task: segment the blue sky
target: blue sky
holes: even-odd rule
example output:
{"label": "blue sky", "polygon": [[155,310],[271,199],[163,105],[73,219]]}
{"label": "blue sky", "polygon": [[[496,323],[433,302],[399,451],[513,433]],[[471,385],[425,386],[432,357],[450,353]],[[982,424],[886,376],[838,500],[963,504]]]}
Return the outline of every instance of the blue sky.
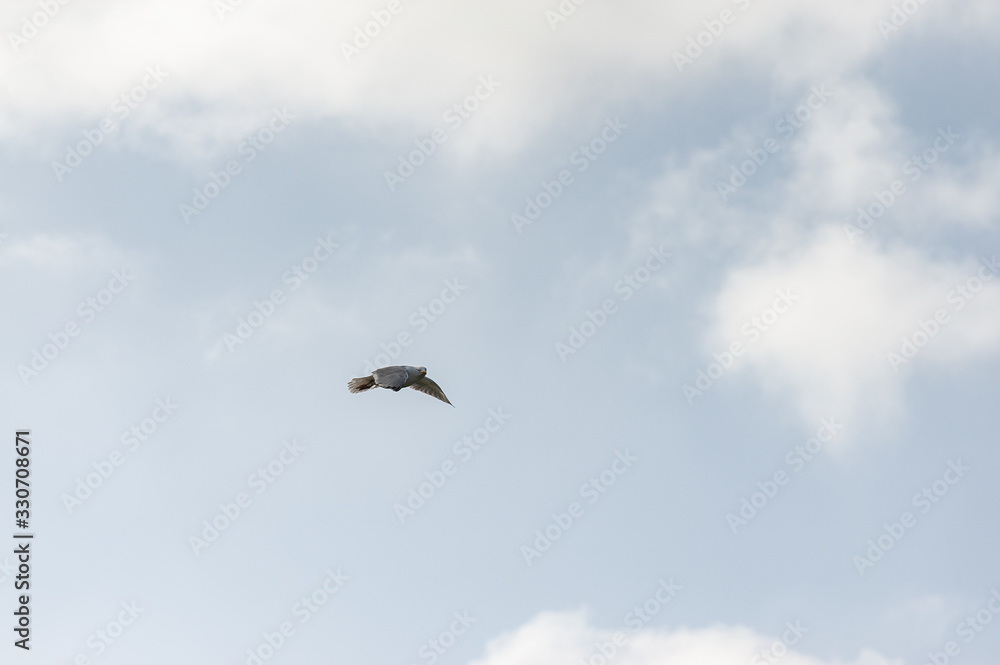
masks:
{"label": "blue sky", "polygon": [[[358,663],[520,665],[533,663],[866,665],[989,664],[1000,651],[995,412],[1000,324],[995,31],[1000,15],[993,3],[780,2],[588,3],[220,3],[7,4],[0,101],[0,268],[5,274],[1,413],[11,440],[19,427],[32,430],[33,649],[15,657],[37,663]],[[425,365],[456,408],[411,391],[347,393],[368,363]],[[8,607],[15,601],[8,554],[0,571]]]}

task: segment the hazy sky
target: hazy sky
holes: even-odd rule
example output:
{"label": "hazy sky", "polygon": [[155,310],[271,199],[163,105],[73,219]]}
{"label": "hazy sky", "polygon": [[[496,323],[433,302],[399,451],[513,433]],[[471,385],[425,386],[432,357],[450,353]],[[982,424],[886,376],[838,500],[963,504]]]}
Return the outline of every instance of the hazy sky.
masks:
{"label": "hazy sky", "polygon": [[[991,0],[804,3],[791,0],[690,2],[265,2],[261,0],[11,1],[0,12],[6,43],[0,50],[0,270],[4,275],[0,413],[10,445],[18,428],[31,429],[31,652],[20,651],[9,628],[0,661],[63,665],[329,663],[367,665],[890,665],[993,665],[1000,650],[997,406],[1000,338],[999,6]],[[425,365],[456,408],[411,390],[349,394],[345,383],[385,364]],[[13,543],[0,556],[4,613],[15,609]],[[0,460],[5,479],[15,473],[13,444]],[[6,480],[2,511],[12,520],[15,499]]]}

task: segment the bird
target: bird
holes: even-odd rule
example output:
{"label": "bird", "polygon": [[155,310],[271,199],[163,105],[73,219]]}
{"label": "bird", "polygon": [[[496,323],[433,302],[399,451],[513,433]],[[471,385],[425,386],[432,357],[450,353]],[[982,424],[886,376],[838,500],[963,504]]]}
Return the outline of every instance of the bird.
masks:
{"label": "bird", "polygon": [[347,383],[350,393],[360,393],[376,387],[380,387],[390,389],[397,392],[405,386],[434,397],[454,407],[448,399],[438,384],[426,376],[428,370],[424,367],[400,366],[389,366],[374,370],[372,374],[365,377],[352,379]]}

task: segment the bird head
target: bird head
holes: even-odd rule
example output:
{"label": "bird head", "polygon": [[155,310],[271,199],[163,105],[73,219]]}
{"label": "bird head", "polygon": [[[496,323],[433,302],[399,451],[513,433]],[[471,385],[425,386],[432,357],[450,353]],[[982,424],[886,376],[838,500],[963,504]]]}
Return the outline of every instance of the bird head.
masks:
{"label": "bird head", "polygon": [[424,367],[416,367],[417,371],[421,373],[422,375],[426,375],[427,373],[427,369]]}

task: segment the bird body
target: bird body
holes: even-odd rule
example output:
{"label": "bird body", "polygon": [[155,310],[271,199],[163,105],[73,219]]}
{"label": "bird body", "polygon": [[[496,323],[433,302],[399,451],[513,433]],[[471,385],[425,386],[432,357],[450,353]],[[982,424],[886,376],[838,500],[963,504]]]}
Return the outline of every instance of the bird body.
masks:
{"label": "bird body", "polygon": [[437,384],[426,376],[427,372],[426,367],[398,366],[389,366],[374,370],[370,376],[349,380],[348,387],[351,393],[363,392],[376,387],[388,388],[396,392],[403,388],[409,387],[434,397],[450,405],[451,403]]}

